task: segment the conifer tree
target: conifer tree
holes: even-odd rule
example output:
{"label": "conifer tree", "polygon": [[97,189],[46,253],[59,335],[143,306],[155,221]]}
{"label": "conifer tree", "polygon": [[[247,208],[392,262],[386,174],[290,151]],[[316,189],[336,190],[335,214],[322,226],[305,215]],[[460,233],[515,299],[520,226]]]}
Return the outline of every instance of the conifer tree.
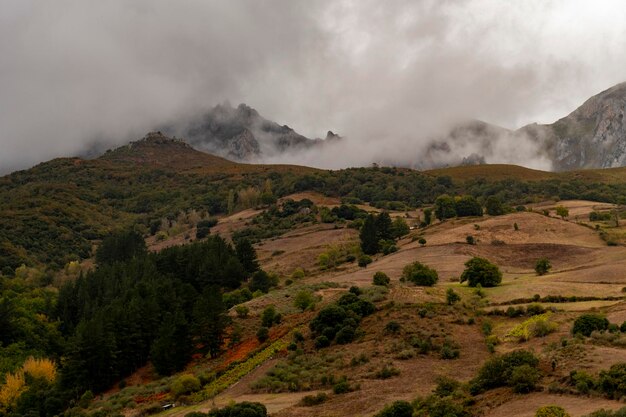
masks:
{"label": "conifer tree", "polygon": [[379,241],[376,224],[376,220],[375,215],[371,214],[366,217],[360,232],[361,247],[364,253],[370,255],[376,254],[379,250],[379,246],[378,241]]}

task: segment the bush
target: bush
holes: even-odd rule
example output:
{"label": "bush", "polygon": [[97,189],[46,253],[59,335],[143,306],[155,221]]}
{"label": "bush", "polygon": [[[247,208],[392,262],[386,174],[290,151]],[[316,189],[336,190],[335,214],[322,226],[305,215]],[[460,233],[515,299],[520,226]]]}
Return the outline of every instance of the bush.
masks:
{"label": "bush", "polygon": [[540,276],[544,275],[549,272],[550,268],[551,270],[551,265],[550,261],[546,258],[541,258],[536,262],[535,269],[536,273]]}
{"label": "bush", "polygon": [[380,271],[379,271],[374,274],[373,279],[373,285],[386,286],[388,286],[390,282],[390,278],[384,272]]}
{"label": "bush", "polygon": [[268,340],[269,338],[269,329],[266,327],[260,327],[257,332],[256,335],[257,339],[262,343]]}
{"label": "bush", "polygon": [[477,242],[475,242],[475,238],[473,236],[469,235],[467,236],[466,237],[466,241],[469,245],[473,245]]}
{"label": "bush", "polygon": [[298,292],[295,297],[294,302],[295,306],[303,311],[313,307],[315,304],[316,299],[314,295],[311,291],[305,289]]}
{"label": "bush", "polygon": [[171,390],[175,397],[196,392],[201,389],[201,384],[199,379],[193,375],[189,374],[184,374],[179,377],[172,383]]}
{"label": "bush", "polygon": [[523,381],[519,380],[520,376],[516,375],[516,380],[512,379],[513,371],[517,368],[526,365],[533,369],[537,369],[539,361],[531,351],[519,350],[491,358],[481,367],[477,376],[470,383],[470,390],[472,394],[477,394],[486,390],[504,386],[512,386],[513,383],[518,383],[523,387]]}
{"label": "bush", "polygon": [[333,393],[336,394],[342,394],[347,393],[351,391],[351,388],[347,380],[343,379],[337,383],[333,386]]}
{"label": "bush", "polygon": [[239,305],[240,306],[236,306],[235,309],[237,316],[241,318],[245,318],[247,317],[249,313],[249,309],[247,306]]}
{"label": "bush", "polygon": [[396,401],[390,405],[384,407],[382,411],[375,415],[375,417],[413,417],[413,408],[409,402],[403,401]]}
{"label": "bush", "polygon": [[618,363],[611,366],[609,370],[600,372],[598,383],[598,388],[611,399],[620,399],[626,395],[626,363]]}
{"label": "bush", "polygon": [[535,417],[571,417],[562,407],[553,405],[548,406],[544,406],[540,408],[536,411]]}
{"label": "bush", "polygon": [[300,405],[309,407],[321,404],[327,400],[328,396],[325,392],[321,392],[316,395],[308,395],[302,398],[301,402],[300,400]]}
{"label": "bush", "polygon": [[539,379],[539,372],[536,368],[531,366],[527,364],[522,365],[514,368],[509,381],[509,385],[513,387],[514,391],[517,393],[529,393],[535,390],[537,383]]}
{"label": "bush", "polygon": [[397,333],[401,330],[401,326],[398,322],[394,321],[391,321],[387,323],[384,330],[388,333]]}
{"label": "bush", "polygon": [[371,263],[372,263],[372,258],[368,255],[362,255],[358,257],[358,266],[364,268]]}
{"label": "bush", "polygon": [[229,405],[221,409],[217,410],[211,410],[207,415],[207,417],[233,417],[237,416],[254,417],[267,417],[267,409],[263,404],[255,402],[243,402],[235,404]]}
{"label": "bush", "polygon": [[418,241],[418,242],[422,247],[426,245],[427,242],[425,238],[420,238]]}
{"label": "bush", "polygon": [[446,292],[446,301],[448,305],[452,305],[459,301],[460,301],[461,297],[451,288],[448,288]]}
{"label": "bush", "polygon": [[355,328],[350,326],[345,326],[339,330],[336,335],[336,342],[340,344],[345,344],[349,343],[353,341],[355,337]]}
{"label": "bush", "polygon": [[330,341],[328,337],[324,335],[319,335],[315,340],[315,349],[319,349],[330,346],[331,341]]}
{"label": "bush", "polygon": [[600,315],[596,314],[584,314],[579,317],[575,320],[574,325],[572,330],[573,334],[581,334],[585,336],[589,337],[593,331],[602,331],[607,330],[609,325],[609,321],[604,317]]}
{"label": "bush", "polygon": [[466,268],[461,276],[460,283],[468,281],[468,286],[475,287],[479,284],[483,287],[493,287],[499,285],[502,279],[502,274],[497,266],[493,264],[486,259],[478,257],[474,257],[465,263]]}
{"label": "bush", "polygon": [[402,278],[406,281],[410,281],[417,285],[422,286],[433,286],[438,280],[438,275],[436,271],[423,264],[419,262],[415,262],[405,266],[403,270]]}
{"label": "bush", "polygon": [[281,315],[277,313],[274,306],[270,305],[263,310],[261,317],[261,326],[269,328],[276,324],[280,323]]}
{"label": "bush", "polygon": [[400,374],[400,370],[394,367],[388,366],[386,365],[378,371],[374,376],[378,379],[388,379],[394,376],[396,376]]}

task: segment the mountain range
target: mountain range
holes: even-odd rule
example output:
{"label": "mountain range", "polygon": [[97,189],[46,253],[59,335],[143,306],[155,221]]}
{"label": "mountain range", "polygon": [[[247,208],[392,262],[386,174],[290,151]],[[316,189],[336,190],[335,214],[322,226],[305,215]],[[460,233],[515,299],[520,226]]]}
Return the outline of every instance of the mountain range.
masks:
{"label": "mountain range", "polygon": [[[459,123],[445,134],[430,138],[426,150],[405,160],[375,161],[386,164],[424,169],[448,166],[490,163],[514,163],[528,166],[527,160],[541,160],[543,167],[550,167],[554,171],[590,168],[604,168],[626,166],[626,126],[623,121],[626,110],[626,83],[621,83],[592,97],[570,114],[551,124],[529,124],[515,131],[477,120]],[[156,127],[167,135],[182,138],[194,148],[240,162],[262,162],[265,158],[281,155],[288,161],[290,156],[322,146],[332,146],[343,138],[329,130],[325,139],[308,138],[286,125],[282,125],[264,118],[253,108],[245,104],[234,107],[227,103],[216,106],[205,113]]]}

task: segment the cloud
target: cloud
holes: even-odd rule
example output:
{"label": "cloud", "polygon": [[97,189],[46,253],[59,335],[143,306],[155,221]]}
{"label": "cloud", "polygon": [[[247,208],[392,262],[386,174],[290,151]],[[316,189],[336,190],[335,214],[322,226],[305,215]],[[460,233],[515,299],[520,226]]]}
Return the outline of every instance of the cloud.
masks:
{"label": "cloud", "polygon": [[[97,141],[113,145],[142,136],[151,127],[227,100],[250,104],[267,118],[285,124],[310,137],[324,137],[328,128],[350,138],[341,153],[324,151],[287,161],[326,167],[365,165],[383,157],[389,160],[407,159],[417,167],[428,146],[427,138],[439,134],[454,121],[477,118],[512,129],[534,121],[550,122],[568,113],[589,96],[624,80],[626,12],[619,1],[554,1],[502,2],[493,0],[441,1],[314,1],[219,1],[111,0],[104,2],[73,0],[46,1],[6,0],[0,6],[0,172],[23,168],[49,158],[80,153]],[[493,160],[538,166],[532,152],[512,153],[506,141],[494,147]]]}

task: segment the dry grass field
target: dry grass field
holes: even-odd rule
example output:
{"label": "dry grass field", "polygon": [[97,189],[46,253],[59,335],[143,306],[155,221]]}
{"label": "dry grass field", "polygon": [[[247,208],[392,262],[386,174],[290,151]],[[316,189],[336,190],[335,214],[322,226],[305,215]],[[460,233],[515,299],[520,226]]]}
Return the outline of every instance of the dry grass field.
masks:
{"label": "dry grass field", "polygon": [[[521,212],[495,217],[482,217],[451,220],[413,231],[398,243],[398,251],[385,256],[377,255],[369,266],[361,268],[354,263],[342,264],[335,269],[323,270],[317,266],[317,257],[331,245],[358,244],[358,231],[325,223],[297,229],[256,245],[262,268],[287,278],[296,267],[306,269],[306,278],[248,302],[250,317],[239,322],[253,330],[264,306],[273,305],[296,322],[306,324],[314,315],[304,316],[293,308],[293,295],[298,289],[330,282],[337,286],[317,290],[323,304],[335,299],[350,286],[370,287],[375,271],[384,271],[391,279],[391,287],[377,298],[378,311],[361,322],[363,335],[349,345],[336,345],[317,351],[310,340],[306,341],[305,354],[316,358],[338,357],[327,371],[338,377],[347,376],[351,385],[358,387],[355,391],[339,395],[327,388],[328,401],[307,408],[299,403],[305,395],[317,394],[318,390],[295,392],[264,392],[252,387],[278,363],[289,362],[285,353],[265,363],[211,400],[192,407],[171,411],[168,415],[182,416],[192,410],[204,411],[236,401],[256,401],[264,403],[273,417],[372,416],[388,403],[429,395],[441,375],[468,382],[490,355],[482,328],[487,321],[501,342],[494,348],[498,354],[522,348],[531,350],[540,357],[544,373],[539,392],[523,395],[502,388],[478,397],[475,412],[486,417],[533,416],[536,408],[551,404],[563,406],[572,416],[582,416],[600,408],[617,409],[625,404],[598,396],[587,397],[571,394],[554,394],[547,391],[550,384],[565,384],[571,371],[582,370],[594,375],[616,363],[626,362],[626,345],[571,339],[572,321],[583,312],[601,312],[618,325],[626,320],[626,303],[621,299],[626,282],[626,247],[608,245],[586,220],[590,211],[611,209],[610,205],[587,201],[564,201],[557,203],[570,209],[570,220],[538,214],[556,205],[550,202],[531,206],[534,212]],[[508,333],[526,318],[473,315],[477,305],[487,314],[490,310],[526,306],[530,303],[512,300],[537,296],[595,296],[597,300],[541,304],[552,311],[551,319],[557,330],[548,336],[523,342],[508,337]],[[480,299],[468,285],[457,282],[466,262],[473,256],[485,257],[498,265],[503,273],[503,282],[499,287],[483,289],[486,298]],[[460,357],[452,360],[442,359],[438,353],[408,355],[406,341],[411,334],[429,334],[436,340],[450,339],[458,346]],[[424,263],[438,271],[439,281],[432,289],[400,283],[403,266],[415,261]],[[250,210],[221,220],[214,230],[227,236],[259,212]],[[295,199],[309,198],[317,205],[335,206],[339,202],[310,192],[289,196]],[[546,275],[536,276],[534,263],[543,256],[552,262],[552,270]],[[462,302],[452,307],[445,305],[445,290],[451,287],[462,296]],[[385,365],[396,369],[399,374],[386,379],[372,376]],[[400,325],[399,333],[389,334],[384,328],[392,320]],[[352,367],[350,360],[361,355],[367,357],[367,362]],[[477,240],[475,246],[465,243],[469,234]],[[555,357],[559,366],[551,371],[549,363]],[[427,244],[419,245],[418,237],[426,238]],[[434,309],[423,317],[421,310]],[[565,348],[561,340],[572,340]],[[397,211],[392,217],[406,215]]]}

